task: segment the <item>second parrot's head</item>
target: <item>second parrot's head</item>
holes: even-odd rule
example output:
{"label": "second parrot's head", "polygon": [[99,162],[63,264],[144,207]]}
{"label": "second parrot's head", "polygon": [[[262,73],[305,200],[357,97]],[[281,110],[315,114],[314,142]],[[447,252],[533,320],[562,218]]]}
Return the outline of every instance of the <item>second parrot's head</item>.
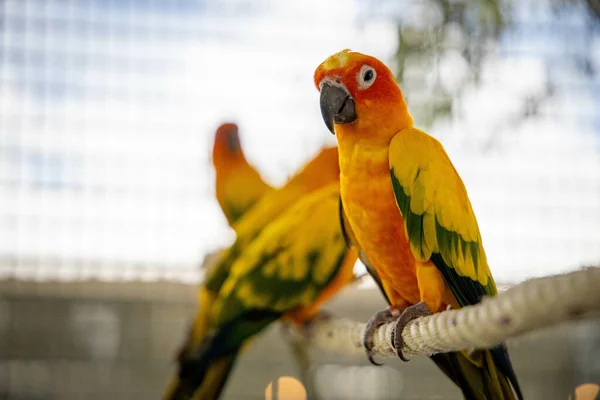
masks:
{"label": "second parrot's head", "polygon": [[378,128],[401,129],[412,126],[412,119],[408,111],[401,91],[391,70],[377,58],[346,49],[329,57],[317,67],[314,76],[314,82],[320,92],[320,104],[322,116],[329,130],[334,134],[341,131],[352,131],[360,127],[367,131],[384,133]]}
{"label": "second parrot's head", "polygon": [[215,135],[213,149],[213,162],[216,165],[221,163],[226,164],[239,159],[240,160],[244,159],[244,155],[241,147],[237,125],[233,123],[223,123],[217,128]]}
{"label": "second parrot's head", "polygon": [[218,128],[215,135],[215,148],[219,147],[233,154],[240,152],[241,148],[239,138],[238,130],[238,126],[234,123],[222,123]]}

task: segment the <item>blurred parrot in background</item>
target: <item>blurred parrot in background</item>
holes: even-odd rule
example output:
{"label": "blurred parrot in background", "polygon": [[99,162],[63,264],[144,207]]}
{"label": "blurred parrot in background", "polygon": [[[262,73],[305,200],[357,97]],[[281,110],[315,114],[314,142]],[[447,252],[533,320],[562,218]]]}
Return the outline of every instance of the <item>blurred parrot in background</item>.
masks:
{"label": "blurred parrot in background", "polygon": [[339,168],[337,147],[327,147],[320,150],[318,154],[311,160],[282,187],[268,194],[263,198],[237,223],[233,227],[237,234],[235,242],[221,254],[214,268],[209,271],[204,284],[205,295],[201,295],[201,302],[208,304],[212,301],[211,297],[219,291],[229,272],[231,265],[256,236],[275,218],[304,196],[333,182],[339,182]]}
{"label": "blurred parrot in background", "polygon": [[[191,327],[186,341],[178,352],[177,359],[180,363],[201,343],[208,328],[209,317],[215,299],[222,286],[229,274],[230,268],[245,249],[261,232],[264,228],[282,213],[300,199],[309,194],[332,183],[339,183],[339,168],[337,147],[324,147],[280,188],[268,193],[232,227],[237,233],[236,241],[228,248],[220,252],[215,265],[206,271],[206,276],[198,292],[198,301],[199,307]],[[178,386],[178,382],[176,378],[171,384],[172,389]]]}
{"label": "blurred parrot in background", "polygon": [[[376,58],[348,50],[344,50],[331,56],[318,66],[314,75],[314,82],[319,90],[321,111],[326,125],[337,138],[341,175],[340,179],[342,206],[356,241],[373,267],[390,304],[390,308],[375,314],[368,323],[364,341],[371,360],[374,330],[383,323],[397,320],[393,342],[400,358],[406,361],[401,351],[403,327],[412,319],[445,310],[448,306],[457,308],[478,303],[484,297],[498,294],[486,258],[477,222],[464,185],[441,144],[434,138],[415,128],[401,91],[391,71]],[[461,389],[467,399],[504,399],[523,398],[505,344],[492,349],[449,353],[445,360],[452,364],[438,365]]]}
{"label": "blurred parrot in background", "polygon": [[216,196],[219,204],[230,226],[234,225],[243,215],[267,193],[271,193],[274,189],[264,181],[254,167],[249,164],[241,146],[237,125],[233,123],[224,123],[219,126],[215,134],[212,159],[215,170],[216,184]]}
{"label": "blurred parrot in background", "polygon": [[209,327],[202,342],[190,348],[180,365],[178,385],[171,388],[168,399],[174,400],[189,399],[199,400],[218,399],[229,375],[240,350],[248,341],[275,321],[281,318],[301,327],[316,316],[321,306],[354,278],[353,269],[357,258],[356,251],[347,249],[338,215],[339,193],[339,182],[334,182],[302,198],[263,229],[234,262],[210,309],[207,322]]}

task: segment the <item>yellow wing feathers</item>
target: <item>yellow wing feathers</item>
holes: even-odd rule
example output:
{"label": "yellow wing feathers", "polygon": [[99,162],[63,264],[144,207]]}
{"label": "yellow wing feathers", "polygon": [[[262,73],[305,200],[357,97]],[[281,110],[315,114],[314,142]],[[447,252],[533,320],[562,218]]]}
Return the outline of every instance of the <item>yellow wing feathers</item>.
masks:
{"label": "yellow wing feathers", "polygon": [[[305,197],[266,227],[233,264],[229,274],[219,294],[219,301],[215,304],[213,316],[218,319],[220,314],[231,318],[233,305],[238,309],[267,308],[272,311],[284,313],[298,307],[308,307],[316,300],[320,292],[337,274],[344,258],[348,254],[337,215],[339,185],[335,183]],[[349,268],[348,279],[349,283],[352,278],[352,268]]]}
{"label": "yellow wing feathers", "polygon": [[465,186],[439,141],[418,129],[404,129],[391,140],[389,151],[389,157],[391,176],[399,207],[404,219],[406,232],[410,242],[411,249],[416,259],[423,262],[430,260],[433,254],[440,254],[444,262],[456,271],[459,276],[466,277],[478,282],[483,286],[487,286],[491,277],[478,226]]}

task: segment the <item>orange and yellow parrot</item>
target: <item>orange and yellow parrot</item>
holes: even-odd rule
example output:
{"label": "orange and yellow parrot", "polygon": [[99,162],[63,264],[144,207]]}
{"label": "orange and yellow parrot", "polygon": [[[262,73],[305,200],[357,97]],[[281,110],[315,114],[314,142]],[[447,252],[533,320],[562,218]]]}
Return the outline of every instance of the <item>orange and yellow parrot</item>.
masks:
{"label": "orange and yellow parrot", "polygon": [[233,123],[224,123],[219,126],[215,134],[212,159],[215,170],[216,184],[216,196],[219,204],[231,227],[255,204],[265,195],[273,191],[272,187],[265,182],[255,168],[248,163],[241,146],[237,125]]}
{"label": "orange and yellow parrot", "polygon": [[229,272],[229,268],[233,262],[250,242],[260,233],[263,228],[302,197],[331,183],[339,181],[339,175],[338,152],[337,147],[325,147],[284,185],[280,188],[271,192],[265,196],[232,227],[237,233],[236,240],[220,257],[216,265],[207,276],[205,286],[212,294],[217,292]]}
{"label": "orange and yellow parrot", "polygon": [[[498,294],[486,258],[477,222],[463,183],[441,144],[426,133],[415,128],[401,91],[390,69],[376,58],[348,50],[344,50],[331,56],[318,66],[313,79],[320,92],[321,112],[326,125],[337,137],[341,175],[340,180],[342,205],[355,239],[376,272],[390,305],[389,309],[375,314],[369,322],[365,338],[365,345],[371,358],[372,335],[376,327],[396,318],[394,345],[403,361],[401,332],[406,324],[412,319],[445,310],[449,306],[456,308],[477,303],[484,297]],[[461,388],[467,399],[513,399],[515,394],[521,399],[522,395],[505,346],[501,345],[489,350],[451,353],[452,369],[448,369],[436,362]]]}
{"label": "orange and yellow parrot", "polygon": [[218,399],[234,364],[237,355],[246,343],[276,320],[284,319],[301,326],[315,317],[321,306],[347,284],[353,281],[353,268],[357,259],[356,252],[346,248],[337,209],[339,201],[339,182],[335,182],[305,196],[265,227],[232,264],[230,272],[217,294],[208,316],[208,330],[203,341],[190,348],[180,364],[179,384],[171,390],[169,399],[190,399],[199,400]]}
{"label": "orange and yellow parrot", "polygon": [[[285,211],[305,196],[330,184],[335,183],[339,186],[339,168],[337,147],[324,147],[280,188],[268,193],[237,222],[233,227],[237,234],[236,239],[232,246],[220,252],[215,265],[206,272],[206,278],[199,289],[198,298],[199,308],[194,318],[186,341],[179,351],[177,357],[179,362],[188,357],[191,351],[199,346],[209,328],[209,317],[215,300],[223,284],[229,275],[231,266],[261,232],[268,225]],[[176,399],[169,394],[174,392],[179,383],[176,378],[172,383],[165,399]]]}

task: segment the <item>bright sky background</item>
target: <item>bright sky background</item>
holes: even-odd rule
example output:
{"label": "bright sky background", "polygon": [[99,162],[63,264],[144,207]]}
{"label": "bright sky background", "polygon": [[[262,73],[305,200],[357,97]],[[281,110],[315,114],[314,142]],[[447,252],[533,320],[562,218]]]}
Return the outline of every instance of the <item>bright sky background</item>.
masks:
{"label": "bright sky background", "polygon": [[[416,20],[425,2],[413,2],[400,11],[387,1],[331,1],[277,2],[227,1],[119,2],[8,1],[4,4],[5,24],[0,33],[3,56],[0,67],[0,275],[40,279],[197,279],[197,266],[206,252],[229,243],[233,237],[215,201],[210,153],[213,131],[223,120],[237,121],[247,156],[272,184],[280,184],[322,145],[336,143],[322,122],[312,75],[316,66],[327,56],[346,47],[374,55],[391,64],[398,42],[394,15]],[[456,100],[457,114],[436,124],[430,133],[441,139],[466,185],[478,219],[490,264],[497,281],[512,281],[560,272],[600,260],[600,78],[583,75],[569,56],[591,51],[593,68],[600,72],[600,34],[587,27],[582,9],[575,8],[559,22],[545,2],[532,0],[515,8],[514,25],[504,33],[494,52],[484,62],[481,85],[469,85]],[[449,50],[439,63],[448,85],[459,85],[470,76],[460,52]],[[525,101],[541,92],[550,78],[555,85],[553,96],[541,104],[539,115],[520,122]]]}

